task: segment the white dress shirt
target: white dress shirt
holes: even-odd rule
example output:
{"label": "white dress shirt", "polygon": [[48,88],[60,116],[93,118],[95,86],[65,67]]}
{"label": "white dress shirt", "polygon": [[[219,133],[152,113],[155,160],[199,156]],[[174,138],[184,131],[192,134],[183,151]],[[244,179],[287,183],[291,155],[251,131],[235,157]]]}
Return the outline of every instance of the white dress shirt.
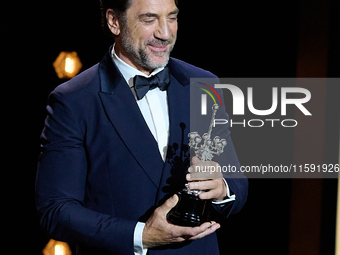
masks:
{"label": "white dress shirt", "polygon": [[[134,88],[134,78],[137,74],[148,78],[156,74],[164,69],[163,67],[154,70],[149,76],[129,65],[118,57],[115,52],[115,47],[112,47],[111,57],[126,81],[135,97],[140,110],[150,130],[158,144],[158,148],[163,161],[165,161],[167,149],[169,133],[169,119],[167,97],[167,91],[161,91],[158,87],[152,90],[149,90],[141,100],[137,100]],[[142,239],[142,235],[145,223],[139,222],[136,225],[134,232],[134,251],[135,255],[146,255],[147,249],[143,249]],[[224,179],[227,189],[227,199],[219,202],[213,202],[213,203],[222,205],[227,202],[235,200],[235,195],[230,195],[230,191],[227,183]]]}

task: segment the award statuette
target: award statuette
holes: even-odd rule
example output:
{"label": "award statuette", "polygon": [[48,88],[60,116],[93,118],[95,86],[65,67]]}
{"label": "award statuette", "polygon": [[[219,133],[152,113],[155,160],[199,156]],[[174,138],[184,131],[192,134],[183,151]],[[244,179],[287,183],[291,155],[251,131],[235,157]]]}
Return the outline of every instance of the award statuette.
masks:
{"label": "award statuette", "polygon": [[[167,218],[172,224],[183,226],[192,226],[190,227],[198,226],[205,222],[209,221],[209,216],[211,200],[201,200],[198,195],[206,191],[189,189],[186,183],[184,188],[177,193],[179,200],[176,206],[168,213]],[[220,155],[227,144],[226,140],[217,136],[211,141],[211,134],[214,123],[216,113],[219,108],[218,104],[214,104],[212,108],[212,117],[209,128],[208,133],[203,134],[202,138],[197,132],[189,132],[189,147],[194,150],[197,157],[202,161],[211,161],[215,155]],[[203,144],[199,144],[203,141]]]}

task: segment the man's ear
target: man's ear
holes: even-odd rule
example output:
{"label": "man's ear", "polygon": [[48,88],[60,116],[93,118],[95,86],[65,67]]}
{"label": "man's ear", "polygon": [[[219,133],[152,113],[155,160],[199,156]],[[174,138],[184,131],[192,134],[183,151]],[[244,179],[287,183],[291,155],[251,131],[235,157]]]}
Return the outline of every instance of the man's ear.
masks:
{"label": "man's ear", "polygon": [[115,36],[119,36],[119,35],[121,32],[120,23],[119,25],[118,16],[112,9],[107,9],[106,13],[106,17],[107,23],[109,29]]}

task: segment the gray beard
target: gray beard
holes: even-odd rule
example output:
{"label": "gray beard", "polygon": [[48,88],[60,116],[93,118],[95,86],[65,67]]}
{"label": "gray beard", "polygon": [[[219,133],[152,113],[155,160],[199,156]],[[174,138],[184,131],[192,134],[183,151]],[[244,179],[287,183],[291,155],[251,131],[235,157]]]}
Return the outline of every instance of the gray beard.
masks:
{"label": "gray beard", "polygon": [[[135,49],[133,46],[131,35],[128,28],[124,26],[122,34],[122,45],[127,54],[128,54],[135,63],[144,68],[147,70],[153,70],[158,68],[165,67],[168,63],[170,57],[170,53],[173,49],[174,47],[174,43],[168,52],[161,52],[155,54],[161,56],[165,54],[167,55],[165,61],[162,62],[164,63],[153,63],[151,59],[148,54],[147,54],[145,49],[139,48],[141,49]],[[151,41],[153,44],[164,45],[168,45],[174,42],[173,41],[172,39],[168,40],[163,40],[155,39]],[[147,42],[146,45],[149,43],[151,42]]]}

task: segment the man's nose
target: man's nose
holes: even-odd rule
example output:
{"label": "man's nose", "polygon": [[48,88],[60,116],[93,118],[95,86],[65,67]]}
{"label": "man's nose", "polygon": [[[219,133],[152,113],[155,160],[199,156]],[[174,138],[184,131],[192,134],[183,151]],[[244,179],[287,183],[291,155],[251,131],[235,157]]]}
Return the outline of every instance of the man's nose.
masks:
{"label": "man's nose", "polygon": [[168,23],[167,20],[160,20],[159,24],[155,32],[155,37],[162,40],[167,40],[171,38],[171,31]]}

